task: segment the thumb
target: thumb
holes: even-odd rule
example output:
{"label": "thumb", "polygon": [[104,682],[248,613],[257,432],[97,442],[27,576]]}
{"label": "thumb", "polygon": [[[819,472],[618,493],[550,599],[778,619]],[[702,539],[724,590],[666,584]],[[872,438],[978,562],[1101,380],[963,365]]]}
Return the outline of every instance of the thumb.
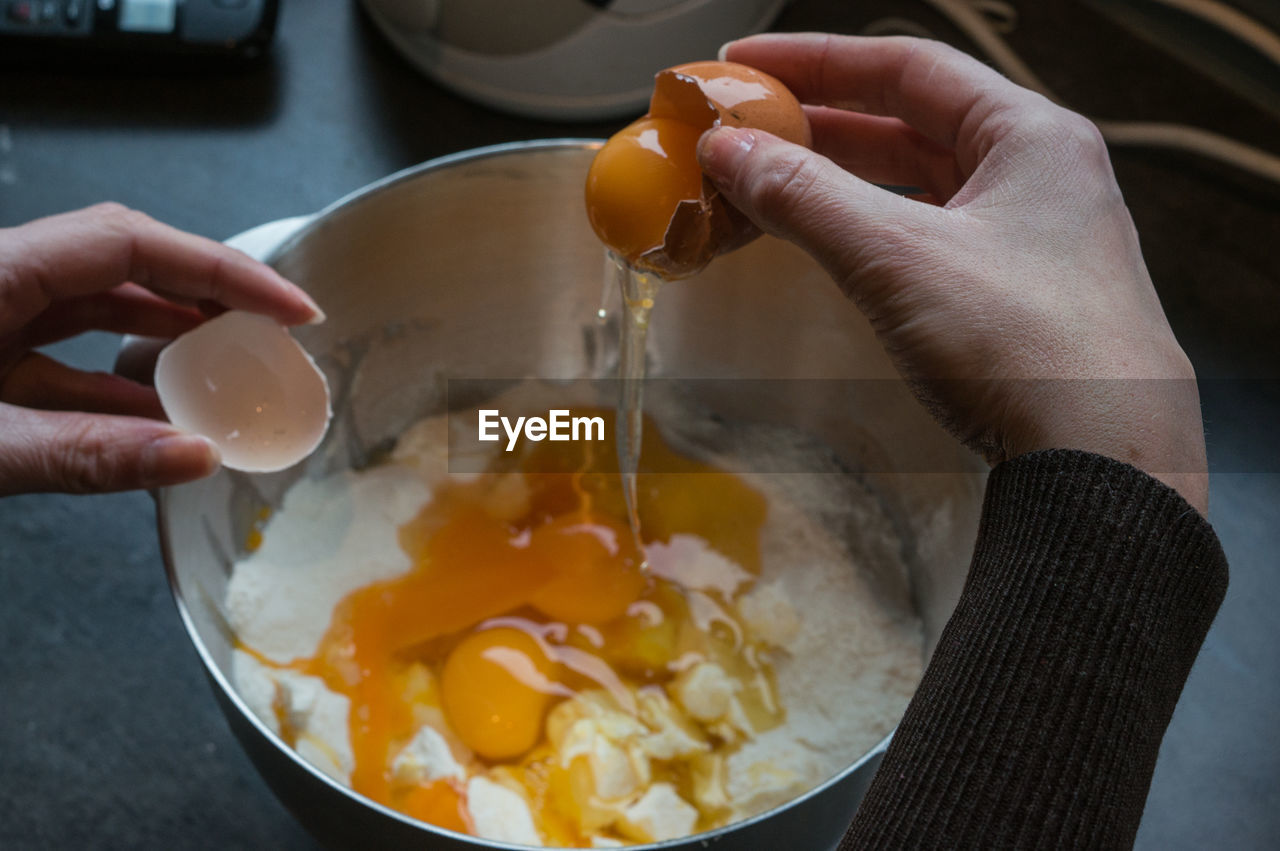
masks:
{"label": "thumb", "polygon": [[118,491],[172,485],[209,475],[217,469],[221,459],[216,447],[206,438],[178,430],[170,425],[143,418],[34,410],[0,403],[0,496],[17,493],[53,491],[77,493]]}
{"label": "thumb", "polygon": [[697,148],[700,166],[726,199],[763,231],[795,243],[819,261],[846,291],[866,264],[884,256],[898,240],[893,239],[893,232],[902,233],[909,229],[902,227],[922,207],[855,177],[822,155],[756,129],[718,127],[704,133]]}

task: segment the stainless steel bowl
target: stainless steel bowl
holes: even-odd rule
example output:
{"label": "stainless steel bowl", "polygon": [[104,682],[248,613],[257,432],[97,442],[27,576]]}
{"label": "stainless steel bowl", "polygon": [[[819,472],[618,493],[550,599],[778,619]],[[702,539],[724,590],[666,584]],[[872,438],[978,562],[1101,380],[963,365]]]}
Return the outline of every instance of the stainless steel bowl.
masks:
{"label": "stainless steel bowl", "polygon": [[[413,419],[444,404],[447,377],[558,379],[608,374],[610,336],[595,320],[601,292],[602,251],[583,213],[582,181],[598,142],[568,140],[499,146],[437,159],[378,182],[324,209],[267,259],[313,294],[329,315],[325,325],[297,329],[297,336],[331,374],[340,415],[324,449],[305,464],[279,474],[251,477],[227,472],[158,494],[158,524],[166,566],[179,611],[232,729],[273,791],[313,834],[332,847],[513,848],[427,826],[355,794],[301,759],[249,711],[230,683],[233,638],[222,609],[228,574],[260,506],[275,505],[297,477],[361,462]],[[700,277],[666,289],[652,318],[651,374],[687,378],[790,379],[735,383],[749,390],[701,401],[728,416],[752,415],[806,429],[826,443],[850,469],[862,470],[902,535],[912,589],[931,649],[956,599],[976,528],[983,481],[982,466],[933,423],[898,382],[865,321],[806,254],[767,237],[717,261]],[[886,742],[807,794],[777,809],[713,832],[659,845],[664,848],[829,848],[835,845],[879,763]]]}

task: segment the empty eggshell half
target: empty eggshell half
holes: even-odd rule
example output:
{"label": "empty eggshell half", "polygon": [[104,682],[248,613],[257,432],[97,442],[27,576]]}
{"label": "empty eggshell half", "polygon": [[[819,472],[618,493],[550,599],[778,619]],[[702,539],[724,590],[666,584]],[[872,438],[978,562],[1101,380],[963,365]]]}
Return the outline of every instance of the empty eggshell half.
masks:
{"label": "empty eggshell half", "polygon": [[207,436],[219,447],[225,467],[250,472],[270,472],[287,468],[309,455],[321,442],[331,417],[329,389],[326,379],[313,360],[283,326],[264,316],[233,310],[208,321],[175,340],[160,353],[156,366],[155,386],[165,412],[175,426]]}

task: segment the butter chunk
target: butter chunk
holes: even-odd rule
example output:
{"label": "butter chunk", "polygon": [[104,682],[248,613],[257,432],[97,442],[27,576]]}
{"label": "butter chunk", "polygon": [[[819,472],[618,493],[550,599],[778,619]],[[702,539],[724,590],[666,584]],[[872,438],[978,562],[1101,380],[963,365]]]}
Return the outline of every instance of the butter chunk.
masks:
{"label": "butter chunk", "polygon": [[486,839],[543,848],[542,838],[536,828],[526,800],[517,792],[483,777],[473,777],[467,785],[467,807],[477,836]]}
{"label": "butter chunk", "polygon": [[330,776],[347,785],[354,766],[354,756],[350,745],[348,721],[350,702],[348,698],[329,690],[319,678],[307,676],[283,669],[277,675],[286,716],[296,735],[296,748],[301,756],[317,765]]}
{"label": "butter chunk", "polygon": [[298,733],[305,732],[322,699],[321,693],[328,690],[319,679],[305,676],[289,670],[280,670],[275,672],[276,683],[279,690],[280,702],[284,712],[284,727]]}
{"label": "butter chunk", "polygon": [[692,791],[694,802],[701,811],[709,814],[719,812],[730,808],[731,804],[726,787],[726,765],[722,756],[708,753],[696,756],[690,763],[690,774],[692,782]]}
{"label": "butter chunk", "polygon": [[605,801],[623,798],[635,792],[642,783],[642,779],[626,750],[604,735],[599,724],[594,719],[581,719],[570,726],[560,750],[560,763],[567,768],[576,759],[585,759],[591,773],[594,796]]}
{"label": "butter chunk", "polygon": [[247,706],[264,724],[270,730],[277,735],[282,735],[279,721],[276,715],[274,706],[278,692],[273,669],[261,664],[254,656],[241,650],[234,650],[232,657],[232,673],[238,693]]}
{"label": "butter chunk", "polygon": [[638,697],[638,706],[641,718],[651,731],[639,740],[640,747],[651,759],[672,760],[708,751],[711,746],[684,716],[680,709],[662,692],[657,690],[644,690]]}
{"label": "butter chunk", "polygon": [[336,754],[335,750],[329,747],[323,742],[311,737],[300,737],[295,744],[295,749],[299,756],[334,780],[346,786],[350,786],[350,769],[343,766],[340,761],[341,757]]}
{"label": "butter chunk", "polygon": [[329,690],[319,678],[307,676],[288,669],[277,669],[262,664],[250,654],[237,650],[233,656],[233,675],[239,691],[252,711],[275,733],[291,743],[299,754],[333,779],[349,786],[354,764],[348,729],[349,699]]}
{"label": "butter chunk", "polygon": [[657,842],[687,836],[694,831],[698,817],[698,811],[681,797],[672,784],[662,782],[653,784],[641,798],[625,809],[616,823],[616,829],[625,836],[640,842]]}
{"label": "butter chunk", "polygon": [[730,713],[739,686],[718,664],[702,662],[680,673],[671,686],[674,696],[692,718],[705,723],[716,721]]}
{"label": "butter chunk", "polygon": [[708,733],[717,736],[726,742],[736,742],[742,739],[754,737],[755,731],[739,699],[736,695],[729,701],[729,708],[725,715],[715,721],[708,724],[706,728]]}
{"label": "butter chunk", "polygon": [[650,570],[655,575],[691,589],[709,592],[717,592],[731,599],[740,588],[754,580],[752,574],[708,545],[702,537],[686,534],[672,534],[667,544],[657,540],[645,546]]}
{"label": "butter chunk", "polygon": [[430,726],[422,726],[393,762],[392,771],[398,781],[409,784],[422,784],[444,779],[466,780],[466,771],[454,757],[449,745],[441,734]]}
{"label": "butter chunk", "polygon": [[643,734],[647,731],[644,725],[627,713],[620,711],[611,697],[602,691],[590,690],[581,693],[568,700],[562,702],[552,709],[547,718],[546,729],[548,739],[557,750],[564,748],[562,743],[571,727],[580,719],[590,719],[596,722],[604,736],[618,742]]}

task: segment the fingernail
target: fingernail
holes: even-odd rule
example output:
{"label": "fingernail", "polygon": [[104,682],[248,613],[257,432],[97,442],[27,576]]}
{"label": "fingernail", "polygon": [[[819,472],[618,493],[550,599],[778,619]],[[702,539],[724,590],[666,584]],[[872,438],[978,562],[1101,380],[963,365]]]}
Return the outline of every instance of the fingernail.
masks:
{"label": "fingernail", "polygon": [[185,433],[171,433],[152,440],[144,449],[142,460],[142,473],[147,485],[168,484],[200,478],[214,472],[221,463],[220,451],[212,441],[201,435]]}
{"label": "fingernail", "polygon": [[699,141],[698,156],[701,165],[714,182],[728,181],[740,168],[743,161],[755,146],[757,138],[750,129],[721,127],[705,132]]}
{"label": "fingernail", "polygon": [[290,284],[292,288],[304,304],[309,307],[312,313],[312,317],[306,321],[306,324],[319,324],[326,320],[326,316],[323,311],[315,301],[304,291],[295,285]]}
{"label": "fingernail", "polygon": [[726,61],[727,52],[730,46],[734,42],[730,41],[720,46],[717,52],[717,59],[720,61]]}
{"label": "fingernail", "polygon": [[285,292],[294,300],[302,303],[304,307],[308,308],[312,316],[305,321],[306,324],[318,324],[324,321],[325,314],[312,298],[303,289],[272,269],[270,270],[276,279],[278,287]]}

